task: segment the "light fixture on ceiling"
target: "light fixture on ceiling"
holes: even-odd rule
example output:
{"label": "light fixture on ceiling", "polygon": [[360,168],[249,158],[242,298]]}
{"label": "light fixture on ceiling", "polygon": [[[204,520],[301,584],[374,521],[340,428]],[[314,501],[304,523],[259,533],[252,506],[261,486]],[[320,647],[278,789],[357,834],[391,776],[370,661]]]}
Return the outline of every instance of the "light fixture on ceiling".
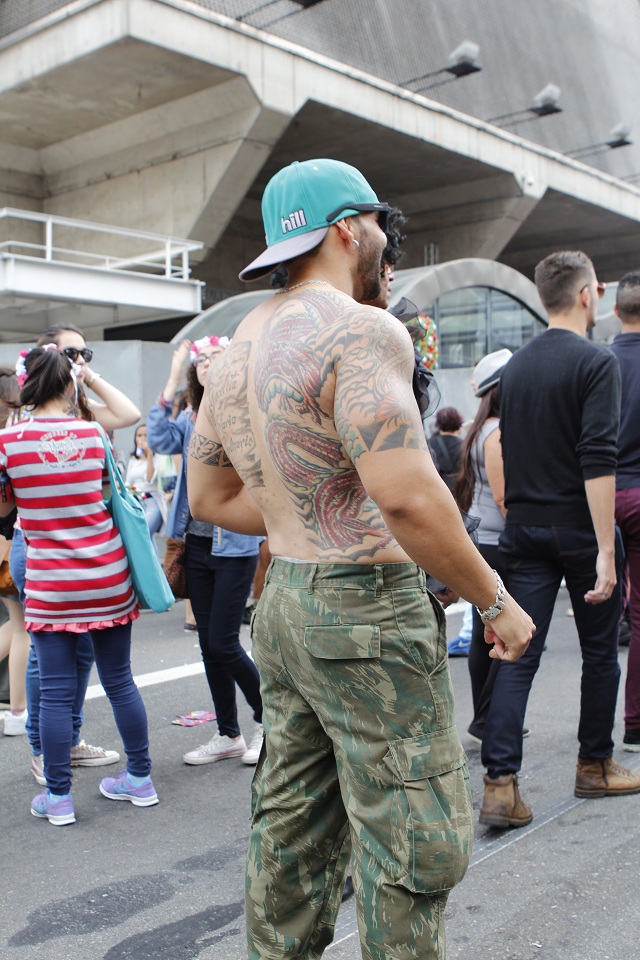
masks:
{"label": "light fixture on ceiling", "polygon": [[560,113],[563,109],[558,104],[561,94],[561,89],[553,83],[548,83],[534,96],[531,106],[487,119],[487,122],[500,126],[515,125],[526,121]]}
{"label": "light fixture on ceiling", "polygon": [[[461,43],[449,54],[447,66],[438,69],[412,78],[402,82],[403,86],[440,77],[448,73],[450,76],[428,85],[425,89],[431,89],[444,83],[449,82],[453,79],[459,79],[473,73],[480,72],[482,68],[477,62],[480,50],[480,46],[473,41],[466,40]],[[419,88],[416,92],[424,88]]]}
{"label": "light fixture on ceiling", "polygon": [[607,140],[565,152],[567,156],[580,160],[586,157],[605,153],[613,149],[618,149],[625,146],[632,145],[633,141],[630,139],[631,125],[625,122],[621,122],[610,130]]}
{"label": "light fixture on ceiling", "polygon": [[552,83],[548,83],[544,88],[535,95],[532,106],[527,109],[540,117],[562,112],[562,108],[558,106],[558,101],[562,92],[559,87]]}
{"label": "light fixture on ceiling", "polygon": [[[301,9],[296,9],[276,18],[263,26],[268,26],[278,21],[302,12],[304,10],[325,1],[323,0],[290,0],[294,3]],[[245,21],[252,16],[268,8],[279,4],[282,0],[268,0],[264,3],[235,18],[239,21]]]}

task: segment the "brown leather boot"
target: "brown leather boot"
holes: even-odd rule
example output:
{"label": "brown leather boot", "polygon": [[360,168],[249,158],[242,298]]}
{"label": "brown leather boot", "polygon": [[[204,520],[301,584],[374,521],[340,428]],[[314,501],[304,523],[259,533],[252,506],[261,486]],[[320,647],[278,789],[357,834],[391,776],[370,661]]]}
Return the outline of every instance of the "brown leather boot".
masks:
{"label": "brown leather boot", "polygon": [[517,774],[509,774],[493,779],[484,775],[485,792],[479,819],[479,823],[499,828],[520,827],[528,825],[533,818],[532,812],[528,805],[523,802],[519,793]]}
{"label": "brown leather boot", "polygon": [[578,798],[599,798],[610,796],[635,794],[640,792],[640,772],[632,771],[620,765],[611,758],[604,760],[578,758],[574,795]]}

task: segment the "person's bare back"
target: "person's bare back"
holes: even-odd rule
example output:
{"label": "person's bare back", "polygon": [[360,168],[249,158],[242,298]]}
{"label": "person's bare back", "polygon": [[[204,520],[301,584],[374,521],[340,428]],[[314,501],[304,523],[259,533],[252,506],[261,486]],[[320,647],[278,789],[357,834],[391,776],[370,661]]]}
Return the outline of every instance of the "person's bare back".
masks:
{"label": "person's bare back", "polygon": [[[297,291],[278,295],[251,313],[239,327],[230,348],[216,361],[207,391],[207,412],[227,455],[264,515],[272,553],[304,560],[373,563],[409,560],[388,529],[377,505],[367,494],[353,464],[364,451],[406,446],[426,449],[419,418],[407,416],[405,397],[396,400],[396,386],[409,384],[414,360],[410,340],[400,324],[382,311],[360,305],[331,286],[311,284]],[[374,407],[377,412],[376,424],[362,431],[357,430],[358,409],[363,420]]]}

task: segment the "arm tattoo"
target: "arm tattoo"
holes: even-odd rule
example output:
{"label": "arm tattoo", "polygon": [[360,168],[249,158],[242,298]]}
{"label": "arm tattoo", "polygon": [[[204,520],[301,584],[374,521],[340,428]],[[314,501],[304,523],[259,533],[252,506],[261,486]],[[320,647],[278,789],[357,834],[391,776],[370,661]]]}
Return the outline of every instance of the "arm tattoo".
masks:
{"label": "arm tattoo", "polygon": [[194,431],[190,440],[189,447],[189,457],[195,460],[201,461],[206,465],[221,467],[231,467],[233,466],[221,444],[213,441],[198,432]]}
{"label": "arm tattoo", "polygon": [[335,408],[335,423],[347,452],[354,464],[363,453],[402,449],[426,449],[426,442],[408,387],[414,361],[397,329],[384,322],[378,329],[360,330],[347,337],[339,374]]}
{"label": "arm tattoo", "polygon": [[251,489],[264,486],[262,467],[256,448],[256,443],[249,412],[247,389],[251,344],[241,342],[235,345],[234,351],[227,363],[208,381],[204,399],[208,418],[225,444],[226,454],[234,461],[233,465],[247,487]]}

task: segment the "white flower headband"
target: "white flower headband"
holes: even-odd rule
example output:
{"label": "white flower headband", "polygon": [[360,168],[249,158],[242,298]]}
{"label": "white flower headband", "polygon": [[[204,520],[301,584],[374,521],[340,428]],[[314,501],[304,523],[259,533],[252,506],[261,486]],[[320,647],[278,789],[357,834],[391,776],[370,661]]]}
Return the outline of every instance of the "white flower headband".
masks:
{"label": "white flower headband", "polygon": [[16,379],[19,386],[22,387],[26,381],[28,374],[25,362],[27,356],[31,353],[33,349],[55,350],[59,349],[55,343],[49,343],[37,348],[31,348],[20,351],[15,366]]}
{"label": "white flower headband", "polygon": [[195,365],[198,354],[203,349],[210,346],[218,346],[225,350],[231,345],[231,340],[227,337],[207,336],[191,343],[190,348],[190,357],[191,363]]}

